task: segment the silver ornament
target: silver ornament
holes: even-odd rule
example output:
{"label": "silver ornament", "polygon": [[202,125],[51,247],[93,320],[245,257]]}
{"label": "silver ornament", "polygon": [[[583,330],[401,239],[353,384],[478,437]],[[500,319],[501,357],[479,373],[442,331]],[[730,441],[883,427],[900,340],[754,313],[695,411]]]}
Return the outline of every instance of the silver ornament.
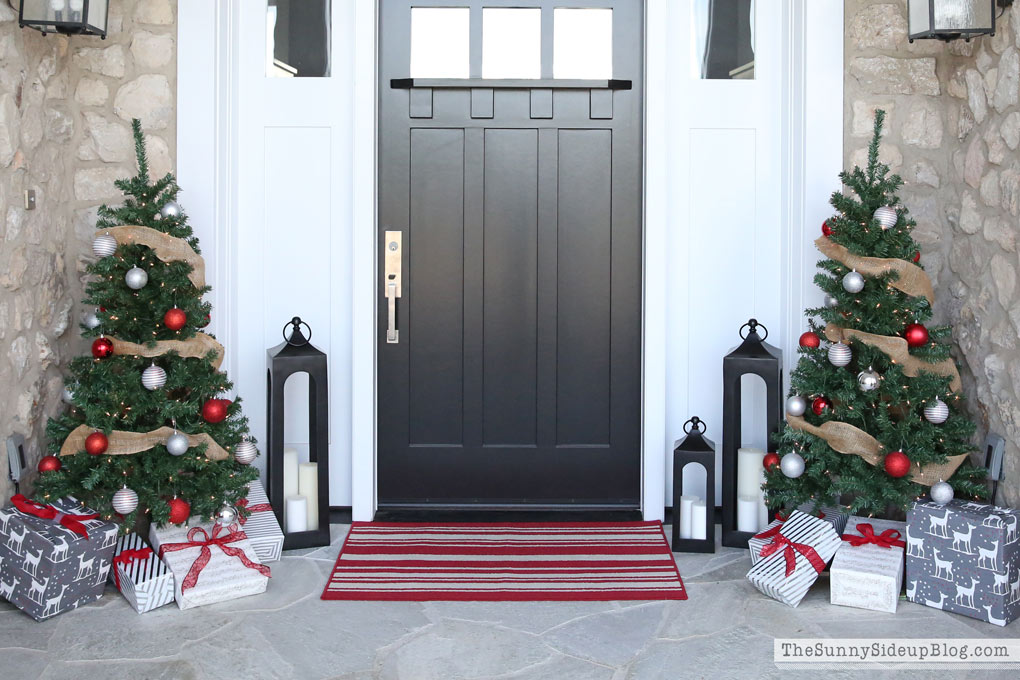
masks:
{"label": "silver ornament", "polygon": [[234,458],[239,464],[248,465],[258,456],[258,451],[254,443],[247,439],[244,439],[235,446],[234,453]]}
{"label": "silver ornament", "polygon": [[148,275],[146,271],[134,265],[125,275],[125,282],[128,287],[134,290],[138,290],[144,287],[148,281]]}
{"label": "silver ornament", "polygon": [[934,424],[943,424],[948,418],[950,413],[949,408],[942,400],[936,397],[935,401],[924,408],[923,412],[925,419]]}
{"label": "silver ornament", "polygon": [[842,282],[843,288],[848,292],[855,294],[863,290],[865,284],[865,280],[863,276],[854,270],[844,275]]}
{"label": "silver ornament", "polygon": [[835,296],[827,294],[824,299],[824,306],[828,308],[836,308],[839,304],[839,300]]}
{"label": "silver ornament", "polygon": [[800,477],[803,473],[805,469],[805,461],[797,452],[789,452],[782,457],[780,465],[782,473],[787,477],[793,479]]}
{"label": "silver ornament", "polygon": [[883,230],[887,230],[895,226],[898,218],[896,210],[890,206],[882,206],[877,209],[873,215],[874,220],[878,222]]}
{"label": "silver ornament", "polygon": [[112,507],[118,514],[125,515],[131,513],[137,508],[138,502],[138,496],[136,492],[126,486],[115,492],[112,498]]}
{"label": "silver ornament", "polygon": [[852,358],[852,352],[849,346],[841,342],[837,342],[829,346],[828,351],[828,359],[831,364],[838,367],[843,367],[849,364]]}
{"label": "silver ornament", "polygon": [[160,214],[162,218],[178,218],[181,214],[181,208],[179,204],[174,201],[169,201],[163,205],[160,210]]}
{"label": "silver ornament", "polygon": [[102,323],[97,313],[98,309],[85,314],[83,318],[83,324],[89,329],[95,329]]}
{"label": "silver ornament", "polygon": [[61,398],[65,403],[69,404],[73,404],[74,394],[72,390],[69,386],[65,386],[62,392]]}
{"label": "silver ornament", "polygon": [[954,497],[954,489],[948,482],[940,481],[932,486],[930,492],[931,499],[936,503],[940,505],[945,505],[952,501]]}
{"label": "silver ornament", "polygon": [[152,364],[143,371],[141,379],[143,386],[150,391],[158,389],[164,386],[167,380],[167,375],[164,369],[154,364]]}
{"label": "silver ornament", "polygon": [[179,456],[187,452],[190,447],[190,443],[188,437],[180,433],[176,432],[167,438],[166,447],[170,455]]}
{"label": "silver ornament", "polygon": [[92,246],[94,254],[99,258],[110,256],[114,254],[118,246],[116,238],[107,233],[95,237]]}
{"label": "silver ornament", "polygon": [[801,416],[806,412],[807,406],[807,401],[801,396],[795,395],[788,398],[786,402],[786,411],[788,415],[797,417]]}
{"label": "silver ornament", "polygon": [[236,508],[232,505],[226,502],[215,512],[215,520],[217,524],[228,525],[235,523],[238,518],[238,513]]}
{"label": "silver ornament", "polygon": [[866,392],[875,390],[879,387],[881,379],[881,375],[870,367],[868,369],[859,373],[857,377],[858,383],[861,390]]}

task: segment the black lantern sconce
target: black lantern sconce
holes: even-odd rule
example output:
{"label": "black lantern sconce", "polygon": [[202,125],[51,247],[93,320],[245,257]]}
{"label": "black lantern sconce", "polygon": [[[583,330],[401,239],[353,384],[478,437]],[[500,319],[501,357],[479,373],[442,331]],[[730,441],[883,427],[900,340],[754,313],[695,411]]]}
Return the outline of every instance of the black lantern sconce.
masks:
{"label": "black lantern sconce", "polygon": [[945,41],[960,39],[968,40],[981,35],[995,35],[996,6],[1004,9],[1012,4],[1013,0],[908,0],[908,36],[910,43],[917,39],[939,39]]}
{"label": "black lantern sconce", "polygon": [[21,0],[19,11],[19,26],[23,27],[28,26],[44,33],[59,33],[71,35],[95,35],[105,39],[108,25],[108,0]]}
{"label": "black lantern sconce", "polygon": [[[716,455],[714,443],[703,435],[706,429],[705,423],[695,416],[684,424],[685,437],[676,443],[673,454],[672,552],[684,552],[715,553],[715,463]],[[706,470],[706,497],[695,504],[699,509],[695,510],[692,505],[683,503],[682,499],[683,475],[685,467],[690,464],[699,464]],[[691,524],[691,537],[681,537],[681,525]],[[682,517],[682,511],[691,513],[690,517]],[[704,517],[699,517],[703,507]],[[704,526],[700,526],[700,521],[704,521]]]}
{"label": "black lantern sconce", "polygon": [[[742,396],[741,391],[741,377],[747,374],[757,375],[764,381],[766,389],[766,445],[771,448],[773,438],[779,430],[782,419],[782,354],[780,350],[764,342],[768,334],[767,328],[752,318],[740,328],[740,335],[744,342],[723,358],[723,416],[722,457],[722,545],[730,547],[746,548],[749,540],[757,531],[739,531],[737,525],[738,482],[738,449],[741,445],[742,436],[741,415]],[[765,332],[764,336],[759,336],[759,328]],[[747,335],[742,333],[746,327]]]}
{"label": "black lantern sconce", "polygon": [[[284,532],[284,549],[290,549],[330,545],[329,517],[328,384],[327,355],[310,344],[311,328],[297,316],[283,330],[284,342],[268,351],[267,401],[268,483],[270,502]],[[309,434],[309,466],[299,473],[297,460],[285,461],[284,448],[285,384],[290,375],[305,372],[308,376]],[[308,525],[304,530],[293,530],[294,523],[285,521],[284,508],[290,506],[289,513],[294,511],[294,501],[300,498],[286,494],[285,487],[292,493],[299,480],[293,477],[300,474],[300,483],[313,485],[315,496],[314,500],[306,493],[303,505],[307,511]],[[307,338],[301,329],[302,325],[308,330]]]}

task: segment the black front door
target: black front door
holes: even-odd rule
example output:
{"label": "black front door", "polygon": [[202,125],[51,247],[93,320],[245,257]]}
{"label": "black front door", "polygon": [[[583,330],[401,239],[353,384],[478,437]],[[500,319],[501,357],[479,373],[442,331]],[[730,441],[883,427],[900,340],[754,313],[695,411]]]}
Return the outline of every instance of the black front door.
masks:
{"label": "black front door", "polygon": [[[420,506],[634,508],[640,506],[642,162],[642,3],[636,0],[524,1],[387,0],[380,4],[378,435],[378,494],[380,507]],[[480,77],[496,69],[496,58],[481,44],[509,25],[523,34],[502,42],[541,51],[503,64],[499,80]],[[493,8],[539,11],[530,15],[483,15]],[[511,77],[530,63],[536,66],[522,78]],[[428,15],[437,8],[466,14]],[[412,65],[412,53],[429,63]]]}

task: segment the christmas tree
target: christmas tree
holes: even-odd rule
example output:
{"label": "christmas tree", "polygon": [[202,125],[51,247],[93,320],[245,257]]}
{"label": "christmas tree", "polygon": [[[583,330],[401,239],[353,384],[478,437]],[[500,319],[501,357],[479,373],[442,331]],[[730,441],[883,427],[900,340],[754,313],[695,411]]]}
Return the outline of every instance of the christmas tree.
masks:
{"label": "christmas tree", "polygon": [[778,455],[767,456],[766,495],[770,509],[793,508],[809,502],[824,504],[836,499],[856,514],[883,514],[893,508],[901,508],[928,492],[941,502],[952,496],[984,497],[984,471],[966,463],[975,427],[964,412],[959,374],[949,351],[950,326],[926,327],[934,300],[932,285],[919,262],[920,252],[910,233],[915,224],[896,194],[903,181],[877,160],[884,112],[877,111],[866,170],[858,167],[839,176],[848,192],[834,192],[830,201],[836,214],[824,222],[817,246],[824,256],[814,281],[826,293],[824,306],[808,310],[810,329],[800,337],[800,359],[791,377],[791,392],[787,402],[787,426],[779,436]]}
{"label": "christmas tree", "polygon": [[97,259],[88,266],[85,304],[89,310],[82,324],[82,336],[92,339],[91,354],[71,360],[64,398],[71,406],[67,413],[47,423],[50,455],[41,459],[35,493],[46,500],[71,495],[105,515],[121,514],[127,527],[133,524],[138,513],[150,513],[154,523],[181,522],[191,514],[210,518],[225,504],[233,508],[246,494],[247,483],[257,478],[257,471],[249,465],[257,453],[247,434],[247,419],[241,414],[240,403],[219,397],[233,386],[219,369],[224,350],[213,337],[200,331],[209,321],[210,305],[201,299],[210,289],[204,282],[204,264],[185,213],[176,202],[179,187],[171,173],[151,184],[140,121],[133,121],[138,175],[114,183],[126,196],[122,207],[101,206],[93,248]]}

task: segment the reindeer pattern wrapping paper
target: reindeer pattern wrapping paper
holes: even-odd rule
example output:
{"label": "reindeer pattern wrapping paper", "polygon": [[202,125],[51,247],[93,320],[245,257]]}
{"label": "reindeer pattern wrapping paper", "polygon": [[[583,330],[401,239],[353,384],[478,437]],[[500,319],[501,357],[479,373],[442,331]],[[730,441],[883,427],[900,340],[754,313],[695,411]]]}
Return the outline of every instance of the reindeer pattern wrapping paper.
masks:
{"label": "reindeer pattern wrapping paper", "polygon": [[906,591],[908,600],[1003,626],[1020,617],[1020,511],[974,502],[955,500],[944,506],[931,502],[916,502],[908,514],[906,533]]}

